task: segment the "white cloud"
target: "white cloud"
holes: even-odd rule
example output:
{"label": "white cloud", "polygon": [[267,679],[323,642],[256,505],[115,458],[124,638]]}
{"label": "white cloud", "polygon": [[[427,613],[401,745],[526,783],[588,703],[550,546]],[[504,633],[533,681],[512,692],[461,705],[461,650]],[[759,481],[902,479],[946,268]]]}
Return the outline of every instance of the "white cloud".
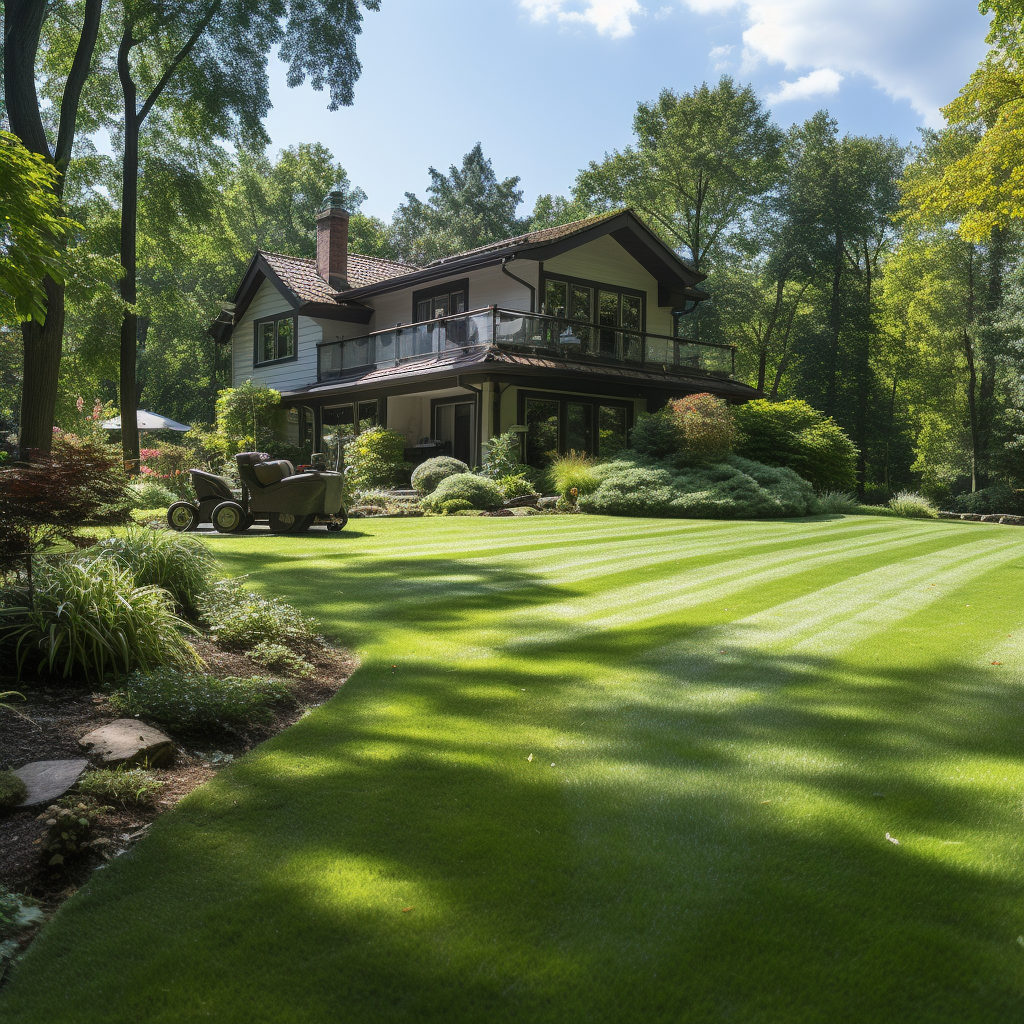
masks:
{"label": "white cloud", "polygon": [[728,69],[731,65],[730,61],[727,59],[735,48],[731,45],[714,46],[709,52],[708,56],[712,60],[715,71],[722,71]]}
{"label": "white cloud", "polygon": [[766,98],[769,103],[776,104],[796,100],[804,100],[819,96],[836,94],[844,77],[832,69],[818,69],[792,82],[781,81],[779,91],[769,94]]}
{"label": "white cloud", "polygon": [[691,10],[705,15],[740,8],[747,26],[743,33],[744,59],[740,74],[751,71],[762,61],[783,65],[787,71],[812,72],[793,82],[784,83],[778,95],[794,99],[813,84],[825,84],[828,80],[813,74],[827,71],[834,75],[864,74],[895,99],[907,100],[931,127],[943,123],[937,108],[951,99],[985,52],[985,21],[973,3],[966,4],[961,0],[862,0],[854,5],[847,0],[684,0]]}
{"label": "white cloud", "polygon": [[533,20],[544,22],[551,20],[561,23],[589,24],[600,33],[615,38],[622,38],[632,35],[635,29],[633,19],[643,14],[643,9],[637,0],[519,0],[520,5],[528,12]]}

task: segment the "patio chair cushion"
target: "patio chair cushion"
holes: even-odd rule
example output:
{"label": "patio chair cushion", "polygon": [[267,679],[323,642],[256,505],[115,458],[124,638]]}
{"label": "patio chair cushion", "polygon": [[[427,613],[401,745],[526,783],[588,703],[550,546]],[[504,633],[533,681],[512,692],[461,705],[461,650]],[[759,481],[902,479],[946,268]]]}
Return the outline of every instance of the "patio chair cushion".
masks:
{"label": "patio chair cushion", "polygon": [[263,486],[274,484],[288,476],[294,475],[294,469],[291,463],[286,460],[272,460],[274,461],[258,462],[253,464],[252,468],[257,481]]}

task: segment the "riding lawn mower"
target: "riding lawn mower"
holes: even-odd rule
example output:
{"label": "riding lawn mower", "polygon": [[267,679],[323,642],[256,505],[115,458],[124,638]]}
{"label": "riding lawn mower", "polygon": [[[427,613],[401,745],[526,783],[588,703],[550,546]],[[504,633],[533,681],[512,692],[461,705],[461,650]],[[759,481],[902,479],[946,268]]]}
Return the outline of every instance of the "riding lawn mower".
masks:
{"label": "riding lawn mower", "polygon": [[258,521],[266,521],[272,533],[297,534],[306,531],[314,522],[325,523],[329,531],[341,531],[348,521],[343,505],[343,473],[324,469],[322,460],[297,472],[288,460],[271,460],[266,453],[246,452],[235,456],[241,485],[241,497],[236,499],[228,479],[199,469],[189,470],[197,501],[178,500],[169,507],[167,517],[170,527],[179,531],[194,530],[202,523],[210,522],[218,532],[228,534],[242,533]]}

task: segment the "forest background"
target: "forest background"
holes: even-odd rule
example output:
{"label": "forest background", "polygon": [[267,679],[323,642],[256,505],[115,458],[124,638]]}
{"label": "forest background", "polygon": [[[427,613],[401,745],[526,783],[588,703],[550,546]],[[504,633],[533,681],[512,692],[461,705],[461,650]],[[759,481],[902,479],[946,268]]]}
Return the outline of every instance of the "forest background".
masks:
{"label": "forest background", "polygon": [[[568,196],[543,195],[523,218],[519,176],[498,177],[479,145],[444,172],[432,168],[425,198],[409,193],[388,222],[359,212],[366,195],[327,146],[313,141],[268,156],[258,89],[226,95],[209,69],[231,64],[231,51],[193,47],[180,63],[183,85],[149,83],[150,106],[125,106],[125,67],[142,81],[166,50],[166,26],[142,24],[125,36],[123,22],[98,21],[98,59],[82,84],[77,133],[61,178],[63,210],[71,220],[72,277],[88,278],[91,287],[66,290],[55,425],[73,432],[96,406],[113,413],[130,360],[137,405],[188,423],[211,423],[218,390],[228,386],[227,361],[206,329],[232,295],[255,248],[314,257],[316,211],[327,191],[342,190],[351,213],[350,246],[356,252],[418,264],[509,236],[629,205],[685,259],[706,275],[711,298],[679,323],[687,337],[737,346],[737,374],[775,400],[802,398],[845,427],[860,451],[858,490],[871,501],[910,486],[939,499],[999,482],[1024,487],[1024,253],[1019,175],[1024,102],[1020,1],[980,5],[993,16],[990,55],[944,112],[947,125],[907,149],[892,138],[842,135],[827,111],[783,129],[751,88],[729,79],[637,103],[631,146],[599,156],[580,171]],[[41,33],[36,74],[44,101],[41,121],[59,153],[57,111],[90,4],[56,5]],[[0,431],[18,432],[26,345],[17,310],[0,304]],[[350,30],[347,63],[329,83],[332,102],[351,102],[351,81],[359,73]],[[91,140],[101,128],[109,132],[114,152],[99,153]],[[135,223],[134,261],[125,258],[128,221]],[[292,65],[307,70],[315,63],[300,47]],[[6,101],[0,109],[0,128],[11,127]],[[146,111],[132,132],[130,109]]]}

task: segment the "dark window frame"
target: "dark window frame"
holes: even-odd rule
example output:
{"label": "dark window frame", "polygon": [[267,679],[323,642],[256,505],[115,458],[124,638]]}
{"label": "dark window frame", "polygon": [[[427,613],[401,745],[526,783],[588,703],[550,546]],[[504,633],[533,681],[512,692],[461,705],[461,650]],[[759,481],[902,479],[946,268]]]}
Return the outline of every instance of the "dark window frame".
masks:
{"label": "dark window frame", "polygon": [[[589,322],[597,324],[599,315],[599,297],[599,291],[616,292],[620,295],[619,306],[621,320],[621,296],[626,294],[641,299],[641,318],[640,333],[646,333],[647,305],[647,294],[645,290],[575,277],[570,275],[549,271],[542,265],[539,274],[538,294],[540,306],[545,304],[547,281],[552,280],[566,282],[570,287],[574,284],[592,289],[592,313],[593,319]],[[545,305],[544,312],[551,315]],[[618,330],[628,330],[619,326]]]}
{"label": "dark window frame", "polygon": [[417,290],[413,292],[412,297],[411,318],[410,323],[425,322],[418,319],[417,310],[419,302],[445,293],[450,294],[462,291],[465,296],[465,308],[467,312],[472,309],[469,300],[469,277],[446,282],[442,281],[435,286]]}
{"label": "dark window frame", "polygon": [[517,395],[517,423],[526,424],[526,403],[529,399],[555,402],[559,402],[559,414],[557,448],[560,455],[566,452],[566,437],[568,425],[567,405],[571,403],[578,404],[588,404],[592,406],[592,432],[598,451],[590,454],[601,459],[599,433],[599,408],[604,405],[624,408],[626,412],[626,422],[627,438],[634,425],[635,409],[634,403],[627,399],[577,394],[566,392],[550,392],[520,389]]}
{"label": "dark window frame", "polygon": [[[285,314],[275,314],[254,319],[253,324],[253,368],[262,367],[296,361],[298,357],[298,314],[293,311]],[[277,357],[271,360],[260,361],[259,329],[261,325],[270,322],[275,323],[275,347],[277,332],[276,324],[283,320],[291,320],[293,333],[293,352],[291,356]]]}

